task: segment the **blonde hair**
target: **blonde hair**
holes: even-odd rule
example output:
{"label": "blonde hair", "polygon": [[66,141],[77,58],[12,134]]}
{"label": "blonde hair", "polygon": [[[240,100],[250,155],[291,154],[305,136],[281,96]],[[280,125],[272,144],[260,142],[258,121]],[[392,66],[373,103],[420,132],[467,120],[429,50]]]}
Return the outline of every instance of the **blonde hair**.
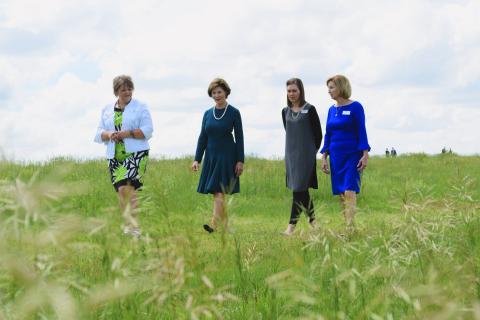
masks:
{"label": "blonde hair", "polygon": [[339,91],[339,96],[345,99],[349,99],[351,95],[352,91],[351,86],[349,81],[345,76],[341,75],[337,75],[330,77],[326,82],[327,87],[329,83],[329,82],[333,82]]}
{"label": "blonde hair", "polygon": [[119,75],[113,79],[113,87],[114,95],[117,96],[118,96],[118,92],[124,85],[133,90],[134,90],[134,85],[131,77],[127,75]]}
{"label": "blonde hair", "polygon": [[231,93],[231,90],[227,82],[223,79],[219,78],[216,78],[212,80],[208,87],[208,94],[211,98],[212,96],[212,92],[215,88],[219,87],[223,89],[225,91],[226,95],[227,98],[230,93]]}

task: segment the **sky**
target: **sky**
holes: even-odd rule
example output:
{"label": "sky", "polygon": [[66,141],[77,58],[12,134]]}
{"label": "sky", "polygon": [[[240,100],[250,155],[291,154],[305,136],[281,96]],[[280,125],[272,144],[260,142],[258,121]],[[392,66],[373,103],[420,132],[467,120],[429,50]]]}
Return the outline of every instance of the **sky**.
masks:
{"label": "sky", "polygon": [[352,87],[352,98],[364,105],[368,138],[374,155],[384,154],[385,148],[395,147],[399,154],[421,152],[436,154],[445,146],[460,154],[479,154],[480,84],[480,25],[477,21],[480,8],[480,0],[341,0],[337,1],[265,0],[224,1],[214,0],[193,1],[51,0],[40,1],[0,0],[0,157],[16,161],[42,161],[61,156],[85,159],[105,157],[105,146],[93,142],[103,106],[116,100],[112,88],[112,79],[119,74],[130,74],[135,84],[134,97],[146,103],[152,115],[155,130],[150,143],[153,157],[180,157],[194,155],[203,113],[214,105],[206,91],[212,78],[223,77],[232,89],[228,102],[240,110],[243,122],[246,154],[269,158],[283,158],[285,136],[280,111],[286,104],[285,80],[297,76],[304,81],[307,101],[316,107],[324,130],[328,108],[333,104],[327,92],[325,80],[336,73],[349,77]]}

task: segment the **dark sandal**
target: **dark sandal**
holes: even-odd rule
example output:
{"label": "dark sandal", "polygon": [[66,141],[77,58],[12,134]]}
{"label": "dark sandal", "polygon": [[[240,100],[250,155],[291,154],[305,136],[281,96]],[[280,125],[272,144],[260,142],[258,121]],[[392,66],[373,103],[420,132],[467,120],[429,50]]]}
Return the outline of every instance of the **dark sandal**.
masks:
{"label": "dark sandal", "polygon": [[209,233],[214,233],[212,232],[216,231],[207,224],[204,224],[203,226],[204,230],[208,232]]}

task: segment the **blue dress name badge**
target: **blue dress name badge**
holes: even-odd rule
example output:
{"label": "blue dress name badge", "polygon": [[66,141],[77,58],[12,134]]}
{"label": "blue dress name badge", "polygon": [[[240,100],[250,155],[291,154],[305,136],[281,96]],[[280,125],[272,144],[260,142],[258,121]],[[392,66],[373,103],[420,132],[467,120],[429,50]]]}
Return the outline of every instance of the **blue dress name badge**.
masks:
{"label": "blue dress name badge", "polygon": [[351,111],[350,110],[346,110],[342,112],[342,115],[350,115]]}
{"label": "blue dress name badge", "polygon": [[304,114],[308,113],[309,109],[303,109],[302,108],[301,113]]}

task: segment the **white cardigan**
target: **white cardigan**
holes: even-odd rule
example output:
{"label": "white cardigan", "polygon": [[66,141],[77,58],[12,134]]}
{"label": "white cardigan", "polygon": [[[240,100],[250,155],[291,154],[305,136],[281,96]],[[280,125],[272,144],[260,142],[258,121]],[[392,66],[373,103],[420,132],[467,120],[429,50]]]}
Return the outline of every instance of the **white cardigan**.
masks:
{"label": "white cardigan", "polygon": [[[122,124],[122,130],[129,130],[140,129],[143,133],[145,137],[144,139],[125,138],[124,141],[126,152],[136,152],[150,149],[149,148],[148,139],[152,138],[153,126],[151,116],[149,111],[147,105],[133,98],[123,111]],[[115,103],[111,103],[103,108],[99,125],[94,140],[95,142],[105,144],[107,147],[106,153],[107,159],[113,159],[115,155],[115,142],[111,140],[109,141],[102,141],[101,134],[106,131],[115,131],[114,120],[114,107]]]}

